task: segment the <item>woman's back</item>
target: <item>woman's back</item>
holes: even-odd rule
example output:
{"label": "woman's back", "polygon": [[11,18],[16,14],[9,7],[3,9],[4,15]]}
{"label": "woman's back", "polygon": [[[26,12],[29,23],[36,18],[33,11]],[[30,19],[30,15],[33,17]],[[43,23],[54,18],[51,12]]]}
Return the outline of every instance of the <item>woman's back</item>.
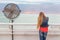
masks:
{"label": "woman's back", "polygon": [[43,16],[43,20],[41,25],[39,26],[44,27],[48,27],[48,17],[44,18]]}

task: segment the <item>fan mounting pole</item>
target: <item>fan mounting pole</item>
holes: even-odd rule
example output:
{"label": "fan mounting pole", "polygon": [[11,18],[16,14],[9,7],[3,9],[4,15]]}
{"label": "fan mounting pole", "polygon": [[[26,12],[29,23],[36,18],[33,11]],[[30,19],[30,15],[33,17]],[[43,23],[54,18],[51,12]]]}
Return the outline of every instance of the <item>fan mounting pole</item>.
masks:
{"label": "fan mounting pole", "polygon": [[[13,25],[11,25],[12,35],[12,40],[14,40],[13,28]],[[15,22],[13,21],[15,20],[11,20],[11,23]]]}

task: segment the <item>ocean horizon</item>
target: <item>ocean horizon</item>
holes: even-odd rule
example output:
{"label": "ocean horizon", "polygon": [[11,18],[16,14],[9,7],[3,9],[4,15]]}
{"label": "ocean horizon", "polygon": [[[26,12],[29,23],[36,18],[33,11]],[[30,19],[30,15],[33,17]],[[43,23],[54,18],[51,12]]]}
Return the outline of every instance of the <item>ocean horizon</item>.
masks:
{"label": "ocean horizon", "polygon": [[[33,24],[37,23],[37,19],[39,14],[33,14],[35,13],[29,14],[23,14],[21,13],[15,20],[14,18],[14,23],[35,23]],[[58,14],[46,14],[47,17],[49,17],[49,24],[60,24],[60,20],[59,22],[60,18],[60,15]],[[9,19],[5,17],[3,13],[0,13],[0,23],[9,23],[10,20]]]}

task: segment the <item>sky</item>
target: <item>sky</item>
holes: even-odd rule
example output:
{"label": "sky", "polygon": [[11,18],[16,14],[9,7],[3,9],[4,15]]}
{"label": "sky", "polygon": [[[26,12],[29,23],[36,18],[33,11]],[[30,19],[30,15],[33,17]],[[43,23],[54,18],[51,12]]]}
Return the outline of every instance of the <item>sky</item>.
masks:
{"label": "sky", "polygon": [[[32,12],[30,11],[34,12],[38,11],[37,12],[39,11],[40,13],[41,10],[47,12],[51,13],[49,12],[54,13],[60,13],[60,0],[0,0],[0,12],[2,8],[2,11],[3,9],[3,8],[7,2],[8,3],[14,3],[19,4],[20,9],[25,12],[28,11],[27,13]],[[2,4],[1,5],[1,3],[2,3]],[[25,4],[26,4],[26,5],[25,6]],[[29,5],[30,4],[32,5]],[[36,4],[37,4],[37,5],[36,6]],[[2,7],[2,6],[3,6],[3,7]]]}
{"label": "sky", "polygon": [[0,3],[12,3],[10,2],[14,3],[18,3],[17,4],[21,3],[25,4],[29,3],[27,4],[34,4],[42,2],[51,2],[56,3],[60,3],[60,0],[0,0]]}

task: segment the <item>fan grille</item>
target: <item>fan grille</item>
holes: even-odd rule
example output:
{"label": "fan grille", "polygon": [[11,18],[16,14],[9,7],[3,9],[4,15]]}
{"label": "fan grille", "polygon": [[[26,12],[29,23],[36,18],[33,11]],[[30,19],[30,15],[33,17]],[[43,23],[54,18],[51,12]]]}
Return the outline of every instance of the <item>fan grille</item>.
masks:
{"label": "fan grille", "polygon": [[18,6],[18,5],[11,3],[9,4],[7,4],[4,9],[3,11],[5,16],[9,19],[14,19],[19,16],[19,15],[21,11]]}

